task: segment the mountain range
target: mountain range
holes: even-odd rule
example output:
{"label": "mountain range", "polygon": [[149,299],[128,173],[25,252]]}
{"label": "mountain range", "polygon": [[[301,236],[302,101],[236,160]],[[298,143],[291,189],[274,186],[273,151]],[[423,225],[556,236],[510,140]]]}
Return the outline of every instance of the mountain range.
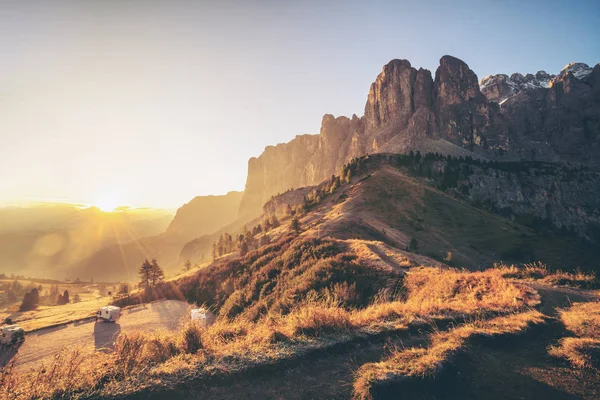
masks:
{"label": "mountain range", "polygon": [[[202,262],[209,261],[212,243],[223,233],[237,233],[246,225],[251,228],[273,214],[285,219],[287,207],[301,205],[308,194],[356,160],[365,160],[374,171],[351,201],[341,199],[319,217],[328,219],[321,232],[344,232],[348,236],[377,238],[400,248],[408,247],[412,238],[421,243],[421,252],[439,260],[449,251],[463,265],[474,268],[499,260],[521,262],[539,259],[562,266],[591,268],[600,234],[600,65],[590,67],[581,63],[569,63],[557,76],[540,71],[535,74],[491,75],[480,80],[465,62],[451,56],[443,56],[435,72],[413,67],[409,61],[395,59],[385,65],[370,87],[363,117],[324,115],[319,134],[298,136],[289,142],[267,147],[261,155],[248,161],[248,174],[244,192],[232,192],[226,195],[198,197],[181,207],[165,229],[126,243],[112,243],[72,262],[64,270],[68,275],[106,279],[134,279],[137,266],[145,257],[156,258],[173,273],[185,261]],[[409,156],[411,165],[399,164],[397,155]],[[461,222],[457,215],[470,217]]]}

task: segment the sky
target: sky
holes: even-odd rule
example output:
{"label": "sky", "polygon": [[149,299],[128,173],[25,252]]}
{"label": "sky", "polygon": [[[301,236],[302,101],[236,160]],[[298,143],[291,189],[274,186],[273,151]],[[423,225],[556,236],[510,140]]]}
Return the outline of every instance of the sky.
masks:
{"label": "sky", "polygon": [[600,62],[600,4],[597,0],[363,1],[230,1],[0,0],[0,205],[48,199],[76,202],[175,208],[199,195],[219,194],[244,189],[248,158],[259,156],[265,146],[289,141],[299,134],[318,133],[323,114],[362,116],[369,87],[388,60],[396,58],[408,59],[413,66],[436,70],[440,57],[448,53],[465,61],[480,77],[496,73],[559,72],[565,64],[575,60],[592,65]]}

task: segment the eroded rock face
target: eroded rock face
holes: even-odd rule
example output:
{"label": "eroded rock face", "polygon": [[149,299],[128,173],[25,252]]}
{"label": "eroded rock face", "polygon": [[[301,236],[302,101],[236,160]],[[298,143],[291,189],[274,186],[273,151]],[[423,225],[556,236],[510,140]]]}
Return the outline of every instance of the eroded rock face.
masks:
{"label": "eroded rock face", "polygon": [[343,165],[355,157],[378,152],[406,152],[410,150],[474,156],[509,161],[529,160],[566,161],[600,166],[600,66],[592,68],[579,64],[570,64],[556,77],[543,71],[533,74],[494,75],[478,82],[477,75],[462,61],[452,56],[443,56],[433,80],[430,70],[416,69],[406,60],[392,60],[384,67],[370,88],[363,117],[336,117],[325,114],[319,135],[300,135],[288,143],[267,147],[261,156],[250,159],[245,193],[240,208],[240,216],[253,217],[259,215],[263,205],[271,196],[293,188],[317,184],[326,178],[338,173]]}
{"label": "eroded rock face", "polygon": [[393,60],[385,65],[382,72],[371,86],[365,108],[365,112],[364,117],[367,131],[375,131],[381,128],[392,125],[404,125],[408,120],[414,111],[413,102],[413,86],[416,78],[417,72],[407,60]]}
{"label": "eroded rock face", "polygon": [[480,91],[477,76],[462,60],[449,56],[444,56],[440,61],[440,66],[437,70],[434,86],[434,102],[438,133],[439,137],[447,140],[456,145],[467,148],[473,152],[475,145],[486,150],[490,148],[496,149],[506,147],[505,137],[497,138],[487,138],[490,136],[495,109],[490,108],[488,101]]}

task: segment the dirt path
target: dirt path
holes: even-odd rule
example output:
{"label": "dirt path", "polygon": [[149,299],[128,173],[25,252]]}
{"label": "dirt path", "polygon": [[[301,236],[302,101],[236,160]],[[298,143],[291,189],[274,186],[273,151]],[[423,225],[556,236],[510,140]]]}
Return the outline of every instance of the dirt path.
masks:
{"label": "dirt path", "polygon": [[573,399],[595,400],[600,399],[600,374],[593,371],[585,371],[574,369],[566,362],[550,356],[547,350],[548,346],[556,344],[560,338],[570,335],[559,320],[555,318],[558,308],[567,307],[573,302],[597,301],[598,297],[595,293],[576,289],[552,287],[534,284],[534,288],[539,291],[542,299],[540,310],[550,317],[548,324],[523,337],[516,337],[511,340],[497,342],[493,344],[475,344],[457,361],[455,378],[447,388],[452,390],[452,394],[445,397],[449,399],[512,399],[516,400],[529,399],[544,399],[569,400]]}
{"label": "dirt path", "polygon": [[332,400],[351,399],[353,375],[359,366],[365,363],[379,361],[386,353],[389,342],[402,343],[408,347],[418,346],[424,344],[423,335],[408,337],[405,333],[393,336],[380,338],[367,342],[358,342],[331,349],[277,366],[262,369],[258,371],[249,371],[240,376],[224,376],[220,378],[197,382],[166,392],[156,392],[134,397],[137,399],[156,400],[168,397],[187,400],[197,399],[210,400],[234,399],[289,400],[322,399]]}
{"label": "dirt path", "polygon": [[42,363],[51,360],[53,356],[65,348],[72,346],[89,346],[99,350],[111,348],[116,339],[121,332],[142,331],[149,332],[162,329],[171,330],[176,329],[187,315],[188,303],[170,300],[166,300],[124,310],[121,319],[116,323],[110,323],[90,321],[77,322],[51,328],[44,329],[27,334],[25,342],[19,347],[16,354],[3,352],[0,362],[7,362],[12,356],[16,357],[18,369],[24,370],[38,366]]}

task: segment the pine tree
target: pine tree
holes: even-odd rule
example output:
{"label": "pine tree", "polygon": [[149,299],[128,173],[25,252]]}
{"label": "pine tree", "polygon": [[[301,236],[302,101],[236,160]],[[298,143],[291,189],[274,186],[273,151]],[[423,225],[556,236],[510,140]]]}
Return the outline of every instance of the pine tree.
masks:
{"label": "pine tree", "polygon": [[245,256],[248,252],[248,245],[246,241],[244,241],[246,240],[242,241],[240,248],[240,254],[241,256]]}
{"label": "pine tree", "polygon": [[414,252],[418,251],[418,244],[417,239],[413,237],[414,238],[411,238],[409,245],[409,251]]}
{"label": "pine tree", "polygon": [[153,286],[163,281],[164,281],[165,277],[164,271],[159,265],[156,259],[153,259],[152,261],[150,273],[150,284]]}
{"label": "pine tree", "polygon": [[33,288],[29,293],[26,293],[24,297],[21,305],[19,309],[21,311],[27,311],[35,309],[38,305],[39,303],[39,292],[37,288]]}
{"label": "pine tree", "polygon": [[184,270],[186,271],[190,271],[192,266],[192,264],[190,260],[188,258],[184,264]]}
{"label": "pine tree", "polygon": [[69,294],[67,290],[66,289],[62,295],[59,294],[57,300],[57,305],[65,305],[69,303]]}
{"label": "pine tree", "polygon": [[147,260],[149,259],[145,259],[145,260],[140,268],[138,272],[139,277],[140,275],[140,280],[139,287],[142,289],[146,289],[150,287],[151,285],[152,268],[152,264]]}
{"label": "pine tree", "polygon": [[300,225],[300,223],[297,217],[293,217],[290,224],[290,228],[296,232],[297,233],[299,233],[301,228]]}

